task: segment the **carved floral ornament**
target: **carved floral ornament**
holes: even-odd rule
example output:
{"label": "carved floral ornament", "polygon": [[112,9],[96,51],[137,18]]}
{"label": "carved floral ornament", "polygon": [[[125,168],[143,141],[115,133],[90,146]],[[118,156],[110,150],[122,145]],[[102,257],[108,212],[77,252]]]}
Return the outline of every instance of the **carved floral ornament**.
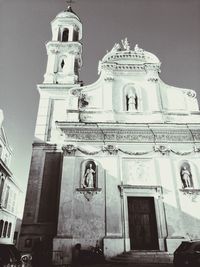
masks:
{"label": "carved floral ornament", "polygon": [[115,155],[119,153],[120,152],[127,155],[133,156],[137,156],[149,154],[153,152],[157,152],[163,155],[168,155],[170,152],[179,156],[183,156],[188,155],[192,153],[198,153],[200,152],[200,148],[194,147],[193,150],[187,151],[178,151],[173,149],[169,146],[161,145],[155,145],[152,150],[144,151],[133,151],[125,150],[121,148],[114,144],[103,145],[103,146],[98,148],[94,147],[86,148],[88,147],[78,146],[74,144],[67,144],[62,147],[62,148],[64,156],[74,156],[76,151],[78,151],[86,155],[96,155],[103,152],[103,153],[107,153],[109,155]]}
{"label": "carved floral ornament", "polygon": [[180,189],[180,192],[182,192],[182,194],[190,198],[193,202],[197,201],[197,198],[200,198],[200,189],[188,188],[183,188],[185,189]]}

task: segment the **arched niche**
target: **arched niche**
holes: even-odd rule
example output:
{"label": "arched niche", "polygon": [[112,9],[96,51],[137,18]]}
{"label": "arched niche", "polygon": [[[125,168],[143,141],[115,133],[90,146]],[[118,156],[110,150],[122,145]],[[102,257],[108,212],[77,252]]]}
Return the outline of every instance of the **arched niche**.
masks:
{"label": "arched niche", "polygon": [[180,176],[181,181],[182,185],[183,190],[184,189],[197,187],[198,186],[196,181],[195,180],[196,173],[196,169],[194,165],[186,160],[184,161],[182,161],[179,166]]}
{"label": "arched niche", "polygon": [[92,159],[86,159],[88,160],[84,160],[81,165],[81,172],[80,187],[86,189],[93,189],[98,188],[98,166],[96,162]]}
{"label": "arched niche", "polygon": [[141,94],[140,89],[133,84],[129,84],[124,87],[123,96],[123,110],[129,112],[136,112],[141,110]]}

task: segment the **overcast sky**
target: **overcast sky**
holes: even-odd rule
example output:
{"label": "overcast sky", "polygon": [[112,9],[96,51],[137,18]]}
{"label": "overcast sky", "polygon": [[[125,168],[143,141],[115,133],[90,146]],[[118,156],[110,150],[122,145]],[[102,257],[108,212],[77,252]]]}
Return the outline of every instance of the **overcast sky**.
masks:
{"label": "overcast sky", "polygon": [[[86,84],[93,83],[98,77],[97,73],[98,61],[105,55],[106,51],[111,49],[115,43],[127,36],[132,48],[137,44],[142,48],[157,55],[162,62],[161,71],[161,78],[167,83],[174,86],[196,89],[200,100],[200,0],[75,0],[72,7],[83,23],[83,65],[80,78]],[[47,61],[45,43],[51,39],[51,30],[50,23],[58,13],[65,9],[67,5],[64,0],[0,0],[0,107],[4,112],[4,127],[13,150],[13,156],[11,168],[22,187],[26,188],[31,155],[31,151],[38,106],[39,96],[36,88],[36,84],[42,83]]]}

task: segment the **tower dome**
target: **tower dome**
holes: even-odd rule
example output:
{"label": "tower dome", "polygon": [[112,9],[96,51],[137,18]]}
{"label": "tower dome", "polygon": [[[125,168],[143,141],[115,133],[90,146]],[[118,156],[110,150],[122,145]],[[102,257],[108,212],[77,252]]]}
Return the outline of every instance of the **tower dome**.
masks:
{"label": "tower dome", "polygon": [[71,6],[68,6],[67,9],[59,13],[56,17],[57,18],[75,18],[79,20],[80,21],[79,17],[78,17],[74,11],[72,10]]}

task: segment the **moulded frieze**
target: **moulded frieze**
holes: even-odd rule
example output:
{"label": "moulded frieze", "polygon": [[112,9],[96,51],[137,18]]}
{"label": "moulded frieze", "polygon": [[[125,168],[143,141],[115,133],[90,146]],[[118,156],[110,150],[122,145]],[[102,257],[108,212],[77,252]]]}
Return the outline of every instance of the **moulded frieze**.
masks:
{"label": "moulded frieze", "polygon": [[[66,128],[61,126],[61,130],[65,133],[65,141],[73,139],[80,141],[103,141],[103,140],[112,142],[133,142],[162,143],[174,142],[176,143],[189,142],[193,143],[194,141],[190,131],[182,129],[178,130],[177,129],[173,130],[161,129],[163,130],[151,129],[142,130],[134,129],[109,129],[95,128],[97,129],[91,128],[85,129],[84,127],[76,128]],[[196,130],[195,139],[200,138],[200,130]],[[182,152],[178,152],[174,149],[172,152],[181,154]],[[189,153],[189,151],[182,151],[185,153]],[[89,114],[85,114],[86,116]]]}
{"label": "moulded frieze", "polygon": [[43,143],[38,142],[34,142],[32,145],[33,148],[37,147],[40,148],[50,150],[57,150],[57,144],[54,144],[42,142]]}
{"label": "moulded frieze", "polygon": [[51,51],[49,52],[56,54],[62,51],[63,52],[72,53],[76,54],[81,53],[81,44],[77,42],[69,42],[71,43],[67,42],[63,43],[59,42],[49,42],[48,44],[47,42],[46,48],[47,46],[47,51]]}
{"label": "moulded frieze", "polygon": [[198,129],[199,130],[194,129],[190,129],[192,135],[195,141],[200,141],[200,130]]}
{"label": "moulded frieze", "polygon": [[122,70],[127,71],[127,70],[140,71],[144,71],[145,69],[144,65],[138,64],[124,64],[108,63],[102,63],[101,66],[101,68],[106,70],[107,69],[117,70],[122,71]]}
{"label": "moulded frieze", "polygon": [[184,142],[189,141],[193,142],[193,138],[189,130],[183,130],[185,129],[177,130],[178,129],[171,130],[173,129],[167,130],[169,129],[161,130],[153,129],[154,134],[155,136],[155,140],[158,142],[169,142],[167,141],[176,142]]}

